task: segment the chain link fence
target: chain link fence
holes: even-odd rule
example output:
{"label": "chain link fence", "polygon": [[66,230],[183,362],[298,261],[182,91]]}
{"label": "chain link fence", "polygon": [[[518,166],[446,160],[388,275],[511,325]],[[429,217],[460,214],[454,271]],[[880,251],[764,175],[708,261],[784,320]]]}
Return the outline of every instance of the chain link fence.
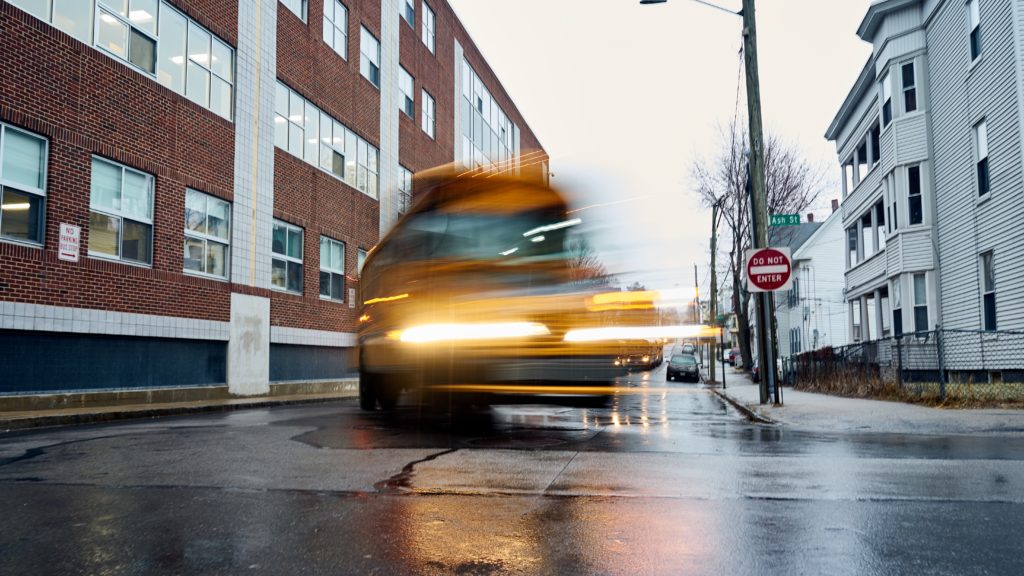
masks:
{"label": "chain link fence", "polygon": [[783,382],[796,388],[843,395],[867,397],[898,396],[927,400],[991,404],[1024,402],[1024,332],[941,329],[832,348],[825,348],[792,356],[783,362]]}

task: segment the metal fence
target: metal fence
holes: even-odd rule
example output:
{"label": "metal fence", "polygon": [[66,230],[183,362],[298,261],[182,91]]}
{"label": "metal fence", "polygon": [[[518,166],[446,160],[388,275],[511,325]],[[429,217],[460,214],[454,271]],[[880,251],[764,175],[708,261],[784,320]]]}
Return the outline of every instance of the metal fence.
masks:
{"label": "metal fence", "polygon": [[853,396],[877,396],[895,392],[901,395],[926,399],[989,403],[1024,402],[1024,332],[943,329],[830,348],[825,348],[792,356],[783,362],[783,382],[799,388]]}

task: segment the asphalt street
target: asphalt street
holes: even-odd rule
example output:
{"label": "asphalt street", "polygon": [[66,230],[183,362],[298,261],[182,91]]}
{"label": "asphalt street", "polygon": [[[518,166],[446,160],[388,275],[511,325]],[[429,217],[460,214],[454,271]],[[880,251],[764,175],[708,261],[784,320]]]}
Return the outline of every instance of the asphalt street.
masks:
{"label": "asphalt street", "polygon": [[1019,535],[1024,532],[1024,438],[823,432],[752,423],[703,385],[664,382],[664,367],[629,376],[610,406],[590,408],[535,404],[502,406],[458,421],[408,405],[392,416],[360,413],[355,398],[331,403],[8,433],[0,438],[0,574],[955,574],[1024,574]]}

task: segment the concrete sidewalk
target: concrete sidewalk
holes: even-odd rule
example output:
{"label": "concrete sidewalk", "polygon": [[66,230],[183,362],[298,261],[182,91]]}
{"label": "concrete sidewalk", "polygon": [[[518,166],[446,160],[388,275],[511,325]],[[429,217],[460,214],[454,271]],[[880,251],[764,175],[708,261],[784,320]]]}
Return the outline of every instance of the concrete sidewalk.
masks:
{"label": "concrete sidewalk", "polygon": [[947,435],[989,435],[1024,437],[1024,410],[1004,409],[960,409],[936,408],[898,402],[851,398],[797,391],[787,387],[782,387],[782,405],[759,404],[759,387],[749,379],[747,374],[719,364],[726,370],[726,387],[713,390],[718,394],[766,422],[787,427],[817,431]]}

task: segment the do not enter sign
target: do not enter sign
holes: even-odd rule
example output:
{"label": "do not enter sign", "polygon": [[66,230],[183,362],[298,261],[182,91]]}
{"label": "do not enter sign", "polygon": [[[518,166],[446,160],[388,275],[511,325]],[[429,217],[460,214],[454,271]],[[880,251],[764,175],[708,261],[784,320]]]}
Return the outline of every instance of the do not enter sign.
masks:
{"label": "do not enter sign", "polygon": [[747,287],[749,292],[770,292],[789,289],[791,285],[791,275],[792,269],[790,257],[790,249],[786,247],[774,248],[752,249],[747,251],[746,258]]}

